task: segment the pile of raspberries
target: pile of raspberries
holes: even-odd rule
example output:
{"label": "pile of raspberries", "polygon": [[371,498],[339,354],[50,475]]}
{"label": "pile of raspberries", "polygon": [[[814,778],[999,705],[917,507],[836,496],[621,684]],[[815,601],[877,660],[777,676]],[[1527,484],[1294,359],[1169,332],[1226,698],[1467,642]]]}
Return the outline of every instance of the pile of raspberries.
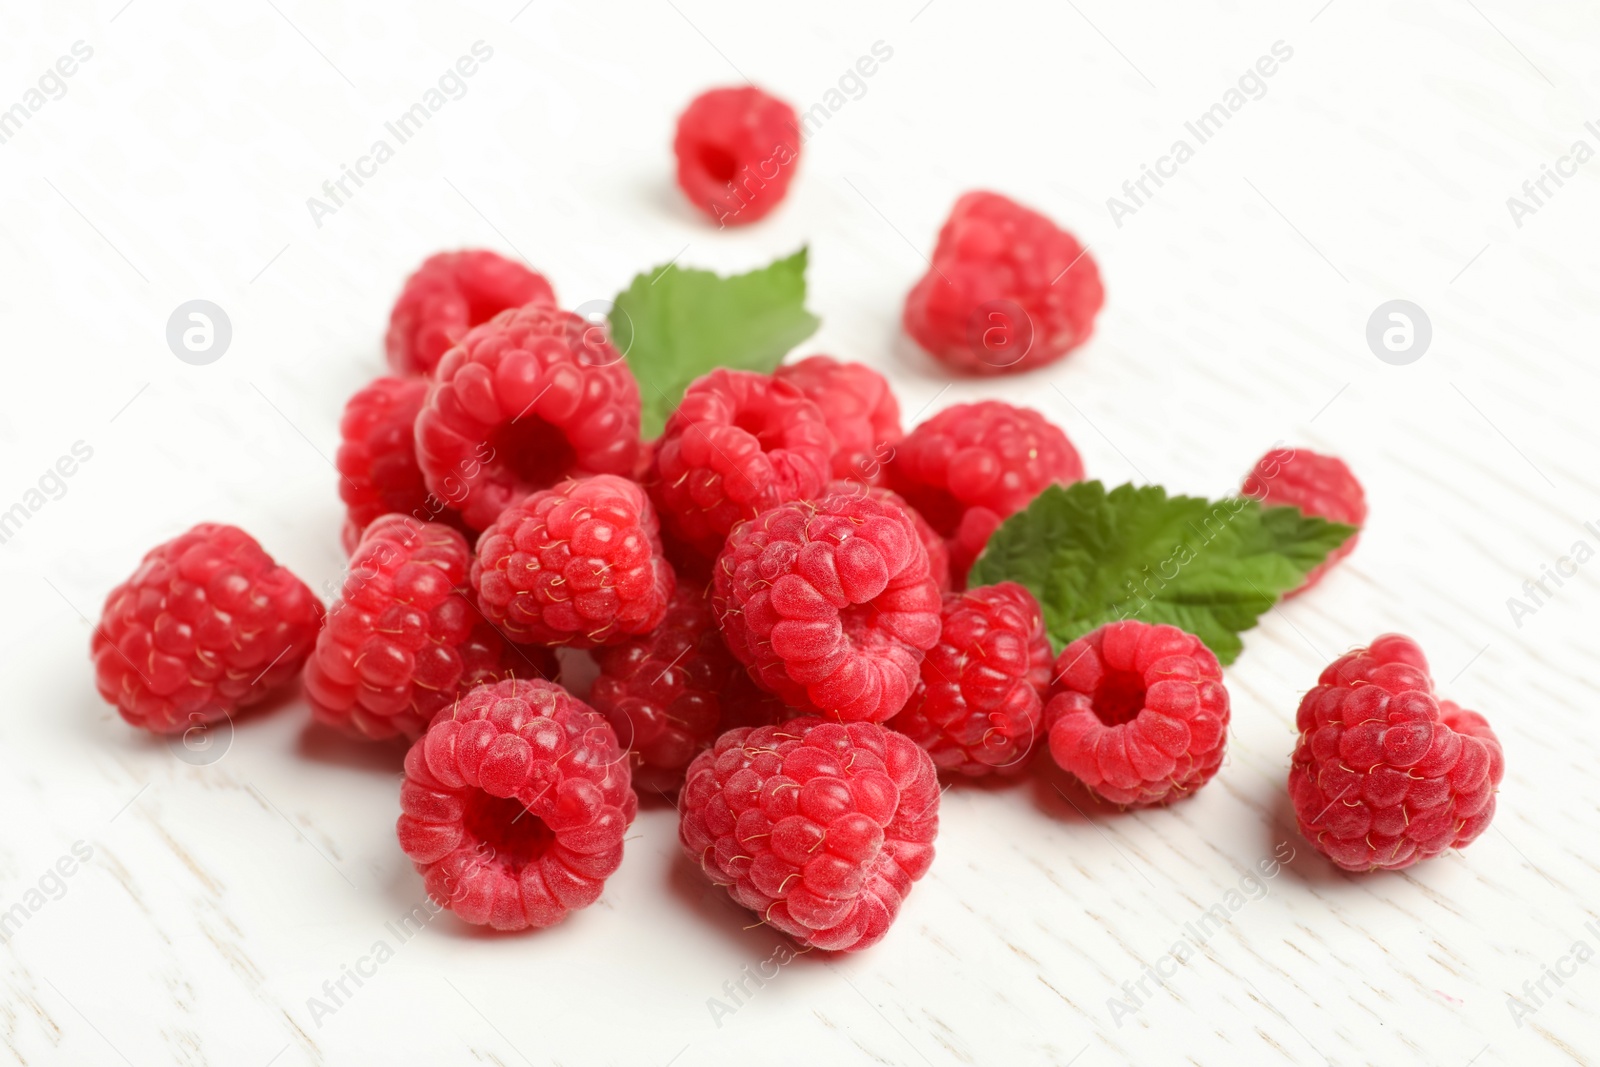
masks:
{"label": "pile of raspberries", "polygon": [[[340,596],[328,607],[240,528],[205,523],[156,548],[108,598],[92,646],[99,691],[132,725],[175,734],[237,715],[300,677],[316,721],[358,739],[407,741],[397,836],[433,898],[467,921],[509,930],[548,926],[598,899],[644,794],[676,803],[681,845],[716,885],[805,948],[850,952],[878,942],[934,858],[942,777],[1018,774],[1042,750],[1100,800],[1120,806],[1168,805],[1215,776],[1224,758],[1231,703],[1216,657],[1191,633],[1127,618],[1052,651],[1039,602],[1014,582],[972,588],[965,577],[993,531],[1048,486],[1081,480],[1084,468],[1067,435],[1036,412],[993,400],[950,406],[905,433],[890,385],[870,367],[817,354],[767,374],[718,367],[691,384],[658,440],[641,445],[639,385],[603,330],[560,307],[546,278],[488,250],[433,255],[409,278],[392,312],[386,344],[390,370],[347,401],[337,456],[349,565]],[[1484,718],[1437,697],[1420,649],[1390,634],[1332,663],[1301,704],[1289,788],[1304,834],[1344,869],[1399,868],[1469,842],[1487,827],[1504,765]],[[1039,366],[1082,341],[1103,298],[1097,271],[1074,240],[1045,218],[991,193],[963,196],[941,234],[933,268],[906,300],[906,329],[937,358],[978,374]],[[711,214],[765,213],[788,179],[733,197],[735,176],[767,154],[788,105],[744,88],[707,94],[686,112],[679,133],[680,183]],[[1250,473],[1243,494],[1359,526],[1366,520],[1361,488],[1342,461],[1305,451],[1274,450]],[[599,672],[585,700],[563,686],[557,654],[591,656]]]}

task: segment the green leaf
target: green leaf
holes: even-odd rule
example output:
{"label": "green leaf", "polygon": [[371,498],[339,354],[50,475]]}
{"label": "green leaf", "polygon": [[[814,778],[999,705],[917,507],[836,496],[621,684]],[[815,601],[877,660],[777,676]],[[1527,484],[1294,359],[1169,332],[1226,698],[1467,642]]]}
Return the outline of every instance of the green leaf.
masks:
{"label": "green leaf", "polygon": [[820,320],[805,308],[808,249],[803,246],[798,252],[755,271],[730,277],[670,264],[638,275],[615,300],[610,314],[611,336],[638,380],[643,404],[642,432],[646,440],[659,435],[668,416],[680,402],[685,388],[696,378],[718,366],[770,373],[790,350],[817,330]]}
{"label": "green leaf", "polygon": [[1232,663],[1243,647],[1237,634],[1254,626],[1261,615],[1352,535],[1356,528],[1304,515],[1294,507],[1263,508],[1257,501],[1234,497],[1215,501],[1189,497],[1171,497],[1159,486],[1122,485],[1108,492],[1098,480],[1048,488],[996,531],[971,571],[969,586],[1012,580],[1029,588],[1041,601],[1050,635],[1057,647],[1121,617],[1175,625],[1203,639],[1222,663]]}

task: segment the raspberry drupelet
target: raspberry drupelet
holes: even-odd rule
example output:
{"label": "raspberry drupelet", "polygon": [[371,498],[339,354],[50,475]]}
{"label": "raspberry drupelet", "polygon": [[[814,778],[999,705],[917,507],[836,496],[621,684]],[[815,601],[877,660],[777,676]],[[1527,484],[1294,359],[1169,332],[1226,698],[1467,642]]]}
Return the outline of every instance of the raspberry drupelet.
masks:
{"label": "raspberry drupelet", "polygon": [[715,557],[735,524],[781,502],[816,496],[828,482],[834,442],[821,410],[793,385],[757,373],[718,368],[691,383],[656,444],[649,486],[663,521],[673,535],[705,557]]}
{"label": "raspberry drupelet", "polygon": [[634,481],[609,474],[567,480],[505,509],[479,539],[470,577],[483,612],[514,642],[587,648],[620,642],[654,629],[664,617],[676,583],[673,571],[663,556],[655,513],[644,490]]}
{"label": "raspberry drupelet", "polygon": [[392,513],[372,522],[353,554],[340,598],[333,604],[305,670],[305,687],[316,720],[363,739],[417,738],[438,711],[475,687],[514,675],[555,678],[555,658],[543,649],[512,650],[472,602],[468,576],[472,555],[462,534],[451,528]]}
{"label": "raspberry drupelet", "polygon": [[514,679],[476,688],[440,714],[407,753],[397,832],[400,846],[424,878],[429,897],[467,921],[506,930],[547,927],[595,901],[622,860],[624,835],[638,810],[626,756],[603,717],[558,686],[544,681]]}
{"label": "raspberry drupelet", "polygon": [[902,316],[905,329],[925,350],[953,370],[982,375],[1020,372],[1053,363],[1088,339],[1105,297],[1098,267],[1086,248],[1048,218],[998,194],[982,191],[965,194],[958,200],[940,232],[930,268],[908,295]]}
{"label": "raspberry drupelet", "polygon": [[1163,804],[1185,797],[1212,779],[1222,762],[1231,706],[1216,658],[1200,639],[1173,626],[1125,620],[1106,625],[1068,644],[1055,663],[1055,688],[1044,712],[1050,751],[1057,765],[1076,776],[1094,794],[1118,805],[1140,806]]}
{"label": "raspberry drupelet", "polygon": [[838,361],[824,355],[815,355],[793,364],[781,365],[772,376],[795,386],[821,409],[834,441],[832,476],[881,486],[885,478],[885,465],[893,453],[893,446],[903,437],[898,403],[886,379],[864,364]]}
{"label": "raspberry drupelet", "polygon": [[417,457],[428,488],[438,498],[458,506],[466,523],[474,530],[486,529],[508,505],[577,473],[632,474],[637,452],[641,409],[636,380],[602,332],[575,314],[541,304],[506,311],[473,330],[440,361],[431,391],[414,427]]}
{"label": "raspberry drupelet", "polygon": [[1043,740],[1042,720],[1043,696],[1051,681],[1052,656],[1041,608],[1031,592],[1016,583],[1006,582],[943,596],[940,639],[923,661],[920,681],[909,703],[889,724],[928,750],[938,769],[972,776],[1021,771]]}
{"label": "raspberry drupelet", "polygon": [[[1278,448],[1268,452],[1258,461],[1243,484],[1242,494],[1267,506],[1294,506],[1303,513],[1360,528],[1366,523],[1367,507],[1363,487],[1342,460],[1305,449]],[[1296,596],[1319,582],[1334,565],[1353,551],[1359,538],[1359,533],[1353,535],[1308,574],[1303,583],[1285,596]]]}
{"label": "raspberry drupelet", "polygon": [[792,106],[753,86],[709,90],[694,99],[678,119],[674,147],[677,163],[677,183],[691,204],[721,226],[746,224],[764,217],[781,202],[798,166],[801,140],[799,122]]}
{"label": "raspberry drupelet", "polygon": [[437,522],[467,530],[455,509],[428,492],[415,456],[414,425],[430,386],[424,378],[380,377],[358,391],[347,401],[340,424],[341,442],[336,456],[340,495],[347,508],[347,518],[340,538],[347,553],[353,552],[368,524],[384,514],[399,513],[421,522]]}
{"label": "raspberry drupelet", "polygon": [[940,794],[935,768],[926,752],[904,736],[873,723],[842,724],[801,717],[779,725],[729,730],[691,764],[681,798],[680,840],[685,850],[733,899],[804,946],[829,951],[860,951],[883,939],[915,881],[924,875],[933,860]]}
{"label": "raspberry drupelet", "polygon": [[903,708],[917,682],[924,653],[939,639],[939,589],[929,573],[927,554],[908,515],[896,505],[856,493],[837,493],[776,506],[734,530],[715,565],[713,604],[731,653],[748,667],[754,681],[795,709],[842,720],[882,722]]}
{"label": "raspberry drupelet", "polygon": [[222,719],[267,697],[297,674],[314,643],[323,617],[323,605],[304,583],[272,559],[250,535],[231,525],[204,523],[148,552],[134,574],[109,594],[91,643],[98,691],[130,723],[158,733],[173,733]]}
{"label": "raspberry drupelet", "polygon": [[950,542],[952,584],[962,588],[968,570],[1002,520],[1026,507],[1041,490],[1053,483],[1066,484],[1082,479],[1084,472],[1080,457],[1064,433],[1037,412],[997,401],[952,405],[914,428],[899,444],[889,468],[889,484]]}
{"label": "raspberry drupelet", "polygon": [[851,494],[864,495],[878,501],[891,504],[903,510],[912,523],[928,554],[930,573],[941,592],[951,589],[949,551],[942,536],[900,495],[885,487],[873,486],[854,480],[834,480],[825,491],[829,494]]}
{"label": "raspberry drupelet", "polygon": [[1297,713],[1298,738],[1287,783],[1301,832],[1322,853],[1344,870],[1400,869],[1471,843],[1488,827],[1496,808],[1495,794],[1505,772],[1500,742],[1483,716],[1436,697],[1425,658],[1415,641],[1389,633],[1335,661],[1322,672],[1318,685],[1303,697]]}
{"label": "raspberry drupelet", "polygon": [[555,304],[554,292],[546,279],[523,265],[486,250],[465,250],[431,255],[406,282],[392,310],[386,340],[387,359],[395,374],[429,376],[448,349],[460,341],[471,328],[486,322],[502,311],[535,302]]}

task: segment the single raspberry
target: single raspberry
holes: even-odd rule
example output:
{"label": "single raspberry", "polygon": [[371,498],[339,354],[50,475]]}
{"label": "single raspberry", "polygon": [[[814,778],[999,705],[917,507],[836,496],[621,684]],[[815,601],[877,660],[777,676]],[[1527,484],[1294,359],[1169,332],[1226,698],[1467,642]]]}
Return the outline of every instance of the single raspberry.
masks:
{"label": "single raspberry", "polygon": [[799,123],[792,106],[752,86],[710,90],[695,98],[679,118],[673,147],[677,160],[677,183],[691,203],[721,226],[746,224],[766,216],[783,198],[799,163],[800,143]]}
{"label": "single raspberry", "polygon": [[98,691],[129,723],[160,733],[173,733],[222,719],[263,699],[296,675],[316,640],[324,606],[304,583],[272,559],[250,535],[231,525],[204,523],[148,552],[134,574],[110,592],[91,643]]}
{"label": "single raspberry", "polygon": [[725,646],[704,588],[680,585],[661,624],[649,634],[595,652],[599,673],[590,692],[590,703],[607,717],[625,747],[631,750],[635,788],[669,794],[681,787],[689,761],[713,743],[718,734],[737,725],[771,724],[790,715],[777,699],[757,689]]}
{"label": "single raspberry", "polygon": [[927,753],[907,738],[873,723],[842,724],[800,717],[776,726],[730,730],[691,763],[681,799],[680,842],[715,884],[726,887],[733,899],[804,946],[829,951],[858,951],[883,938],[911,888],[933,861],[940,794],[935,769]]}
{"label": "single raspberry", "polygon": [[631,474],[638,447],[640,403],[636,381],[603,332],[576,315],[542,304],[506,311],[473,330],[443,358],[415,429],[418,461],[429,489],[440,500],[456,502],[471,529],[483,530],[511,503],[576,473]]}
{"label": "single raspberry", "polygon": [[1184,797],[1208,782],[1222,764],[1231,707],[1217,659],[1200,639],[1173,626],[1123,620],[1106,625],[1068,644],[1055,664],[1056,686],[1045,711],[1050,751],[1057,764],[1080,779],[1095,795],[1117,804],[1141,806],[1167,803]]}
{"label": "single raspberry", "polygon": [[476,688],[440,714],[407,753],[397,832],[401,847],[423,876],[430,898],[467,921],[506,930],[547,927],[595,901],[622,860],[624,835],[638,809],[625,754],[602,716],[558,686],[544,681],[514,679]]}
{"label": "single raspberry", "polygon": [[1105,297],[1098,267],[1084,246],[1046,217],[994,192],[971,192],[960,197],[940,232],[930,268],[908,294],[903,315],[904,329],[927,351],[951,369],[982,375],[1020,372],[1053,363],[1089,338]]}
{"label": "single raspberry", "polygon": [[780,505],[735,528],[715,566],[713,604],[730,651],[749,668],[752,679],[793,708],[843,720],[882,722],[903,708],[918,679],[921,660],[939,636],[939,591],[928,570],[927,555],[907,514],[897,506],[852,492]]}
{"label": "single raspberry", "polygon": [[884,483],[884,466],[893,453],[893,446],[902,438],[899,407],[886,379],[864,364],[837,361],[825,355],[815,355],[794,364],[779,366],[772,377],[790,383],[820,407],[833,438],[832,473],[835,478],[850,479],[877,485]]}
{"label": "single raspberry", "polygon": [[557,671],[554,657],[544,649],[512,650],[472,601],[467,576],[473,555],[461,533],[440,524],[426,524],[392,513],[371,523],[353,555],[340,599],[335,602],[305,668],[305,687],[316,719],[360,739],[417,738],[438,711],[478,685],[528,673],[553,679]]}
{"label": "single raspberry", "polygon": [[929,751],[938,769],[976,776],[994,772],[1013,773],[1024,768],[1042,734],[1043,696],[1051,682],[1052,655],[1040,606],[1030,591],[1015,583],[1007,582],[943,596],[940,639],[923,660],[920,682],[907,705],[892,721],[892,726]]}
{"label": "single raspberry", "polygon": [[890,503],[903,510],[911,521],[929,557],[929,571],[941,593],[951,588],[949,551],[943,538],[903,497],[888,488],[866,485],[854,480],[835,480],[824,491],[829,494],[854,493],[865,495],[877,501]]}
{"label": "single raspberry", "polygon": [[657,444],[649,484],[655,501],[672,533],[704,556],[716,556],[733,525],[781,502],[815,496],[828,482],[833,442],[821,410],[794,386],[757,373],[718,368],[690,384]]}
{"label": "single raspberry", "polygon": [[634,482],[611,474],[567,480],[505,509],[479,540],[470,578],[484,612],[514,641],[585,648],[620,642],[654,629],[664,617],[676,583],[673,572],[663,556],[655,514],[644,490]]}
{"label": "single raspberry", "polygon": [[448,348],[459,342],[471,328],[486,322],[504,310],[535,302],[554,305],[556,296],[546,278],[522,265],[485,249],[439,253],[429,257],[407,281],[392,310],[386,341],[388,362],[397,375],[430,375]]}
{"label": "single raspberry", "polygon": [[1063,432],[1035,411],[996,401],[952,405],[913,429],[899,444],[889,470],[889,484],[950,542],[952,581],[960,588],[970,567],[1002,520],[1025,508],[1042,489],[1053,483],[1067,484],[1083,478],[1082,460]]}
{"label": "single raspberry", "polygon": [[339,492],[348,510],[341,539],[347,554],[354,551],[366,526],[383,514],[400,513],[420,522],[438,522],[466,531],[458,512],[427,490],[415,456],[414,424],[430,388],[425,378],[380,377],[354,394],[346,404],[340,424],[341,441],[335,461],[340,474]]}
{"label": "single raspberry", "polygon": [[[1304,449],[1275,448],[1259,460],[1243,484],[1242,494],[1267,506],[1294,506],[1306,515],[1319,517],[1360,528],[1366,521],[1367,507],[1363,488],[1343,460]],[[1359,536],[1357,532],[1308,574],[1304,582],[1285,596],[1294,596],[1312,587],[1338,562],[1353,551]]]}
{"label": "single raspberry", "polygon": [[1487,827],[1495,811],[1495,793],[1505,773],[1501,745],[1482,716],[1435,697],[1425,658],[1415,641],[1391,633],[1339,658],[1322,672],[1318,685],[1304,696],[1297,712],[1298,737],[1287,784],[1302,834],[1340,868],[1352,871],[1404,868],[1475,840]]}

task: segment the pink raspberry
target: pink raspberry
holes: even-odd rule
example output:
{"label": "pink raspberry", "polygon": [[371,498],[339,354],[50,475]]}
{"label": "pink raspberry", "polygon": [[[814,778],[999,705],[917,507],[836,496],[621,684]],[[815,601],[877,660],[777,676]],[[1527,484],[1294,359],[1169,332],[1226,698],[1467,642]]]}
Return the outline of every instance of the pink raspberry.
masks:
{"label": "pink raspberry", "polygon": [[919,677],[920,661],[939,635],[939,591],[929,573],[927,555],[907,514],[895,505],[852,493],[778,505],[734,529],[715,565],[713,603],[731,653],[748,667],[754,681],[796,709],[848,721],[884,721],[903,707]]}
{"label": "pink raspberry", "polygon": [[556,299],[548,280],[520,264],[485,249],[439,253],[427,258],[406,283],[393,308],[386,340],[388,362],[397,375],[430,375],[445,352],[463,338],[471,328],[486,322],[502,311],[534,302],[554,304]]}
{"label": "pink raspberry", "polygon": [[347,519],[341,537],[346,552],[353,552],[367,524],[388,513],[401,513],[417,521],[442,523],[466,531],[457,511],[428,492],[415,456],[414,424],[430,389],[426,379],[381,377],[355,393],[346,404],[340,426],[341,443],[335,460],[341,477],[338,490],[347,507]]}
{"label": "pink raspberry", "polygon": [[704,556],[715,556],[735,524],[781,502],[816,496],[828,482],[833,442],[821,410],[795,387],[758,373],[718,368],[690,384],[679,407],[669,419],[655,449],[655,460],[649,483],[655,501],[670,532]]}
{"label": "pink raspberry", "polygon": [[677,161],[677,184],[691,203],[721,226],[747,224],[766,216],[783,198],[798,166],[800,151],[799,123],[792,106],[753,86],[709,90],[696,98],[679,118],[673,146]]}
{"label": "pink raspberry", "polygon": [[1020,372],[1053,363],[1088,339],[1105,296],[1096,262],[1076,239],[1046,217],[994,192],[971,192],[961,197],[941,230],[929,271],[908,294],[903,315],[904,328],[923,348],[952,369],[983,375]]}
{"label": "pink raspberry", "polygon": [[360,739],[417,738],[439,710],[476,686],[526,672],[553,679],[557,672],[553,656],[541,649],[513,652],[472,602],[467,577],[473,555],[461,533],[440,524],[423,524],[405,515],[389,514],[371,524],[354,552],[340,598],[333,605],[305,669],[305,687],[316,719]]}
{"label": "pink raspberry", "polygon": [[1013,773],[1023,769],[1041,737],[1043,697],[1051,682],[1052,656],[1040,605],[1028,590],[1010,581],[943,596],[941,638],[923,661],[920,682],[905,708],[890,723],[928,751],[938,769],[976,776],[994,772]]}
{"label": "pink raspberry", "polygon": [[884,481],[884,466],[893,454],[893,446],[902,438],[899,407],[886,379],[864,364],[837,361],[823,354],[778,367],[772,377],[793,385],[820,407],[833,438],[832,476],[880,486]]}
{"label": "pink raspberry", "polygon": [[483,610],[513,641],[584,648],[617,643],[655,628],[664,616],[675,586],[674,573],[663,557],[656,518],[645,491],[635,482],[609,474],[568,480],[506,508],[480,538],[470,576]]}
{"label": "pink raspberry", "polygon": [[439,362],[433,388],[415,424],[417,456],[428,488],[438,499],[457,503],[468,526],[483,530],[510,504],[576,473],[631,474],[638,448],[640,402],[636,381],[602,331],[576,315],[542,304],[506,311],[473,330]]}
{"label": "pink raspberry", "polygon": [[593,903],[622,860],[624,835],[638,810],[625,755],[604,718],[558,686],[544,681],[514,679],[476,688],[441,713],[407,753],[397,832],[401,847],[423,876],[430,897],[468,922],[509,930],[546,927]]}
{"label": "pink raspberry", "polygon": [[933,859],[940,793],[935,770],[927,753],[903,736],[872,723],[841,724],[801,717],[779,725],[728,731],[692,762],[681,798],[680,842],[715,884],[725,886],[733,899],[804,946],[829,951],[858,951],[877,943],[888,932],[914,882],[925,874]]}
{"label": "pink raspberry", "polygon": [[1345,870],[1401,869],[1454,848],[1464,848],[1484,832],[1493,816],[1505,765],[1500,744],[1483,716],[1436,697],[1424,655],[1412,639],[1391,633],[1339,658],[1322,672],[1318,685],[1304,696],[1297,712],[1298,738],[1287,783],[1301,832],[1319,851]]}
{"label": "pink raspberry", "polygon": [[790,716],[779,701],[756,688],[724,643],[705,589],[680,584],[660,625],[650,633],[594,653],[600,672],[590,693],[590,703],[605,716],[632,755],[634,787],[669,794],[681,787],[689,761],[712,744],[719,733],[738,725],[770,724]]}
{"label": "pink raspberry", "polygon": [[1136,806],[1164,804],[1184,797],[1208,782],[1222,764],[1231,705],[1215,655],[1196,637],[1173,626],[1122,620],[1104,626],[1068,644],[1056,662],[1056,689],[1045,710],[1050,752],[1059,766],[1079,778],[1094,794],[1113,803]]}
{"label": "pink raspberry", "polygon": [[[1294,506],[1303,513],[1360,528],[1366,522],[1367,508],[1363,488],[1345,463],[1337,458],[1302,449],[1277,448],[1270,451],[1259,460],[1241,488],[1244,496],[1258,500],[1265,506]],[[1353,551],[1359,538],[1357,532],[1308,574],[1304,582],[1285,596],[1298,595],[1316,584],[1335,564]]]}
{"label": "pink raspberry", "polygon": [[174,733],[219,720],[260,701],[296,676],[314,643],[323,617],[323,606],[306,585],[272,559],[250,535],[231,525],[203,523],[149,551],[134,574],[110,592],[91,642],[98,691],[130,723],[158,733]]}
{"label": "pink raspberry", "polygon": [[929,573],[942,593],[951,588],[949,552],[944,540],[914,508],[901,496],[888,488],[866,485],[858,481],[834,480],[824,491],[828,494],[859,494],[881,502],[891,504],[903,510],[912,523],[929,556]]}
{"label": "pink raspberry", "polygon": [[959,588],[969,568],[1002,520],[1025,508],[1039,492],[1052,483],[1067,484],[1083,478],[1082,460],[1064,433],[1036,412],[997,401],[952,405],[913,429],[899,444],[889,470],[889,484],[950,542],[952,581]]}

